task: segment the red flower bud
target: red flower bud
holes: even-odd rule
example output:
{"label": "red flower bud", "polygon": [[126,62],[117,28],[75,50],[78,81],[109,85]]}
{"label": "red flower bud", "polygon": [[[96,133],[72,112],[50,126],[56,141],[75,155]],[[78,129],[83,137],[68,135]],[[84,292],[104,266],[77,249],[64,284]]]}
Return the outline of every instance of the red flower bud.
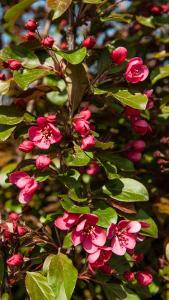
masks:
{"label": "red flower bud", "polygon": [[127,56],[128,52],[126,48],[124,47],[117,47],[116,49],[111,52],[111,58],[113,62],[113,63],[120,64],[124,62]]}
{"label": "red flower bud", "polygon": [[160,6],[158,5],[153,4],[153,5],[150,6],[150,12],[155,15],[157,15],[161,14],[162,10]]}
{"label": "red flower bud", "polygon": [[29,41],[30,40],[34,40],[36,37],[36,33],[31,31],[28,31],[30,32],[26,33],[24,37],[25,37],[25,39]]}
{"label": "red flower bud", "polygon": [[22,66],[22,65],[20,61],[14,59],[10,59],[7,61],[7,65],[9,69],[14,70],[18,70],[23,67]]}
{"label": "red flower bud", "polygon": [[9,215],[9,219],[10,221],[14,221],[15,222],[19,220],[20,216],[16,213],[12,212],[14,213],[10,213]]}
{"label": "red flower bud", "polygon": [[135,262],[139,262],[143,261],[144,255],[145,254],[141,253],[139,254],[134,254],[133,253],[132,258]]}
{"label": "red flower bud", "polygon": [[18,149],[23,152],[27,153],[31,152],[34,148],[34,143],[32,141],[26,140],[24,141],[19,145]]}
{"label": "red flower bud", "polygon": [[81,146],[82,151],[83,150],[87,150],[95,146],[96,142],[95,138],[93,137],[95,136],[90,135],[88,136],[84,138],[83,138]]}
{"label": "red flower bud", "polygon": [[5,74],[1,73],[0,76],[0,80],[4,81],[6,78]]}
{"label": "red flower bud", "polygon": [[41,42],[44,47],[47,47],[52,48],[53,44],[54,44],[54,40],[53,37],[49,36],[48,36],[44,38],[43,38]]}
{"label": "red flower bud", "polygon": [[83,39],[82,45],[88,49],[91,49],[95,46],[96,42],[96,38],[94,36],[91,36],[87,37],[84,41]]}
{"label": "red flower bud", "polygon": [[69,47],[68,46],[67,42],[62,42],[59,47],[61,48],[59,49],[65,50]]}
{"label": "red flower bud", "polygon": [[25,227],[21,226],[17,226],[17,232],[19,236],[24,236],[26,234],[27,230]]}
{"label": "red flower bud", "polygon": [[140,110],[132,108],[133,107],[126,106],[124,110],[124,115],[129,118],[134,117],[139,117],[141,112],[140,111]]}
{"label": "red flower bud", "polygon": [[28,31],[34,32],[37,28],[38,25],[36,21],[32,19],[30,19],[25,25],[25,29],[30,30]]}
{"label": "red flower bud", "polygon": [[137,162],[141,160],[142,156],[143,155],[139,152],[133,151],[129,151],[127,154],[127,158],[132,161],[135,162]]}
{"label": "red flower bud", "polygon": [[36,167],[37,169],[42,170],[48,168],[51,162],[51,160],[49,156],[45,155],[41,155],[37,157],[36,162]]}
{"label": "red flower bud", "polygon": [[132,282],[135,278],[134,272],[129,271],[125,271],[127,272],[124,272],[123,276],[126,281],[128,282]]}
{"label": "red flower bud", "polygon": [[6,263],[10,266],[20,266],[23,262],[23,256],[20,254],[16,254],[12,256],[8,259],[7,259]]}
{"label": "red flower bud", "polygon": [[147,286],[151,284],[153,280],[153,278],[151,274],[149,272],[145,271],[143,272],[139,271],[136,276],[137,280],[140,285]]}
{"label": "red flower bud", "polygon": [[139,119],[137,120],[133,120],[132,123],[132,127],[136,133],[137,133],[141,135],[146,135],[144,134],[150,133],[152,132],[152,128],[151,127],[146,120],[143,120]]}

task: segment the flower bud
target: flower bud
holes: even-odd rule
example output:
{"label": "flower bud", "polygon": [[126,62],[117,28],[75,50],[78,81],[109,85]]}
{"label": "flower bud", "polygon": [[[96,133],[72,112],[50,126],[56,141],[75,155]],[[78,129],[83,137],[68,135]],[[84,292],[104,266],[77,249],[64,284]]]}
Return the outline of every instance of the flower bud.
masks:
{"label": "flower bud", "polygon": [[130,118],[135,117],[139,117],[141,112],[140,111],[140,110],[132,108],[133,107],[126,106],[124,110],[124,115],[130,119]]}
{"label": "flower bud", "polygon": [[81,146],[82,151],[83,150],[87,150],[95,146],[96,142],[95,138],[93,137],[95,136],[90,135],[88,136],[84,138],[83,138]]}
{"label": "flower bud", "polygon": [[19,145],[18,149],[23,152],[27,153],[31,152],[34,148],[34,143],[32,141],[26,140],[24,141]]}
{"label": "flower bud", "polygon": [[132,140],[130,144],[130,147],[133,148],[139,152],[143,152],[145,148],[146,145],[144,141],[142,140]]}
{"label": "flower bud", "polygon": [[142,253],[138,254],[134,254],[133,253],[132,258],[134,261],[139,263],[139,262],[143,261],[144,255],[145,254]]}
{"label": "flower bud", "polygon": [[15,71],[13,70],[18,70],[23,67],[22,66],[22,65],[20,61],[14,59],[10,59],[7,61],[7,65],[9,69]]}
{"label": "flower bud", "polygon": [[17,213],[13,212],[9,214],[9,220],[15,222],[17,222],[18,221],[20,217]]}
{"label": "flower bud", "polygon": [[142,156],[143,155],[139,152],[133,151],[129,151],[127,154],[127,158],[132,161],[135,162],[137,162],[141,160]]}
{"label": "flower bud", "polygon": [[26,36],[24,36],[27,41],[32,40],[34,40],[36,37],[36,33],[32,32],[33,31],[29,31],[29,32],[24,35]]}
{"label": "flower bud", "polygon": [[59,24],[59,28],[61,29],[65,29],[63,28],[65,27],[69,24],[68,23],[66,19],[62,19]]}
{"label": "flower bud", "polygon": [[27,231],[25,227],[21,226],[17,226],[17,232],[19,236],[24,236],[25,235]]}
{"label": "flower bud", "polygon": [[134,272],[129,271],[125,271],[127,272],[124,272],[123,276],[125,280],[125,281],[130,282],[132,282],[135,278]]}
{"label": "flower bud", "polygon": [[96,42],[96,38],[94,36],[90,36],[88,37],[85,39],[84,39],[82,43],[83,47],[86,47],[87,49],[91,49],[95,46]]}
{"label": "flower bud", "polygon": [[111,56],[112,62],[118,64],[122,64],[125,60],[127,56],[128,52],[126,48],[124,47],[117,47],[116,49],[111,52]]}
{"label": "flower bud", "polygon": [[59,47],[60,49],[64,50],[68,49],[68,45],[67,42],[62,42]]}
{"label": "flower bud", "polygon": [[49,36],[48,36],[44,38],[43,38],[41,42],[44,47],[52,48],[53,44],[54,44],[54,40],[53,37]]}
{"label": "flower bud", "polygon": [[8,259],[7,259],[6,263],[10,266],[20,266],[23,262],[23,256],[20,254],[16,254],[12,256]]}
{"label": "flower bud", "polygon": [[86,172],[88,173],[86,174],[93,176],[99,173],[100,169],[100,168],[96,161],[92,161],[87,168]]}
{"label": "flower bud", "polygon": [[139,271],[139,273],[138,271],[136,275],[137,281],[138,283],[143,286],[147,286],[151,284],[153,280],[153,278],[151,274],[149,272],[145,271],[143,272]]}
{"label": "flower bud", "polygon": [[132,123],[132,127],[135,132],[141,135],[146,135],[144,134],[150,133],[152,132],[152,128],[151,127],[146,120],[138,119],[137,120],[133,120]]}
{"label": "flower bud", "polygon": [[24,25],[25,29],[30,30],[28,31],[34,32],[37,28],[38,25],[36,21],[32,19],[28,20],[28,21],[25,25],[25,27]]}
{"label": "flower bud", "polygon": [[36,167],[37,169],[42,170],[48,168],[51,162],[51,160],[49,156],[45,155],[41,155],[37,157],[36,162]]}

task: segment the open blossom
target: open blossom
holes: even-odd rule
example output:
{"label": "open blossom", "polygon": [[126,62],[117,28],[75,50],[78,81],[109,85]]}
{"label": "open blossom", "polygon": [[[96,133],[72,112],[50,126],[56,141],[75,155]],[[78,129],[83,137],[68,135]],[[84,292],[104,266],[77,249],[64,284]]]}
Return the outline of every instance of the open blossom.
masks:
{"label": "open blossom", "polygon": [[96,142],[96,141],[94,137],[95,136],[89,135],[87,137],[83,138],[81,146],[82,151],[83,150],[87,150],[95,146]]}
{"label": "open blossom", "polygon": [[23,256],[20,254],[16,254],[12,256],[8,259],[7,259],[6,263],[10,266],[20,266],[23,262]]}
{"label": "open blossom", "polygon": [[143,286],[147,286],[151,284],[153,280],[153,278],[151,274],[148,272],[146,271],[142,272],[144,271],[139,271],[138,273],[137,271],[136,278],[139,284]]}
{"label": "open blossom", "polygon": [[30,177],[27,173],[20,171],[16,171],[9,176],[9,179],[10,183],[14,184],[20,189],[19,198],[19,202],[24,204],[30,201],[32,198],[34,194],[39,187],[38,184],[33,177]]}
{"label": "open blossom", "polygon": [[83,137],[87,136],[88,134],[89,136],[90,131],[91,127],[90,129],[90,124],[88,120],[90,119],[91,115],[91,113],[89,109],[87,108],[83,108],[85,109],[82,109],[80,113],[76,115],[73,119],[73,124],[74,130],[78,133]]}
{"label": "open blossom", "polygon": [[33,126],[29,129],[28,134],[29,132],[29,139],[33,142],[35,146],[39,147],[41,149],[48,149],[52,144],[57,143],[62,140],[62,136],[59,129],[55,127],[53,123],[56,121],[56,117],[52,115],[51,116],[45,117],[38,117],[37,120],[37,126]]}
{"label": "open blossom", "polygon": [[125,60],[127,56],[128,52],[126,48],[124,47],[118,47],[112,51],[111,54],[111,58],[114,63],[119,64],[123,63]]}
{"label": "open blossom", "polygon": [[136,83],[144,81],[148,76],[149,75],[149,71],[147,66],[143,64],[143,60],[139,57],[135,57],[129,60],[131,61],[128,62],[126,70],[125,75],[126,80],[131,83]]}
{"label": "open blossom", "polygon": [[62,217],[58,217],[54,222],[54,225],[58,228],[62,230],[66,230],[66,231],[72,228],[72,226],[76,224],[80,217],[80,214],[76,214],[67,212],[65,211],[63,216]]}
{"label": "open blossom", "polygon": [[36,159],[35,165],[36,163],[36,168],[40,170],[44,170],[44,169],[48,168],[51,162],[51,160],[49,156],[47,155],[39,155]]}
{"label": "open blossom", "polygon": [[137,237],[138,232],[141,230],[141,225],[140,223],[136,221],[123,220],[116,224],[111,224],[109,228],[108,229],[108,239],[111,239],[111,244],[112,252],[120,256],[125,254],[128,249],[134,249],[136,245]]}
{"label": "open blossom", "polygon": [[91,271],[93,272],[94,269],[100,268],[104,266],[110,259],[112,255],[112,251],[110,247],[103,246],[103,247],[98,248],[96,252],[89,254],[88,259],[87,257],[88,262],[88,266]]}
{"label": "open blossom", "polygon": [[97,162],[96,161],[92,161],[92,163],[91,161],[86,170],[86,172],[87,174],[93,176],[99,173],[100,169],[100,168]]}
{"label": "open blossom", "polygon": [[100,227],[96,225],[98,221],[98,217],[96,215],[92,214],[85,214],[80,218],[78,223],[72,233],[72,241],[74,246],[81,244],[86,252],[91,253],[93,253],[97,251],[99,247],[105,246],[104,245],[106,241],[106,234],[105,230]]}
{"label": "open blossom", "polygon": [[133,120],[131,124],[134,131],[139,134],[142,135],[146,135],[144,134],[150,133],[152,132],[152,128],[151,127],[146,120],[140,119],[136,119],[138,120]]}

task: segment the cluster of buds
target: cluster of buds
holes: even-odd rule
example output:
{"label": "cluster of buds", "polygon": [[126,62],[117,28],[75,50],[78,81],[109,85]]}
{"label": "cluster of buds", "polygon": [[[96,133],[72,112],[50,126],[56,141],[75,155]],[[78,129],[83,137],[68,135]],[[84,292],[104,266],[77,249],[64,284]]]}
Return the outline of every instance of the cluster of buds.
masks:
{"label": "cluster of buds", "polygon": [[151,14],[156,15],[160,15],[164,13],[168,13],[169,12],[169,8],[168,4],[160,4],[162,5],[154,4],[150,4],[148,7]]}
{"label": "cluster of buds", "polygon": [[111,258],[114,253],[119,256],[123,256],[126,252],[129,253],[134,250],[137,242],[145,240],[144,238],[140,233],[141,227],[148,227],[148,224],[141,222],[125,220],[121,220],[116,224],[111,224],[107,230],[107,231],[97,224],[99,220],[98,216],[94,214],[73,214],[65,211],[63,216],[58,218],[54,221],[54,225],[58,228],[64,231],[68,231],[71,230],[71,239],[74,246],[81,245],[88,255],[87,259],[88,263],[88,267],[91,272],[94,273],[94,270],[100,268],[103,270],[109,270],[110,275],[112,271],[110,267],[107,263]]}
{"label": "cluster of buds", "polygon": [[73,119],[73,127],[76,133],[77,132],[82,138],[81,149],[86,150],[87,150],[95,146],[96,142],[95,138],[94,137],[91,133],[92,128],[93,130],[93,126],[94,125],[90,124],[89,120],[91,117],[91,113],[89,109],[87,108],[83,108],[80,113],[76,115]]}
{"label": "cluster of buds", "polygon": [[166,154],[165,154],[162,152],[158,150],[154,152],[154,155],[153,155],[156,160],[157,164],[159,165],[161,172],[165,172],[169,171],[169,159]]}
{"label": "cluster of buds", "polygon": [[142,285],[143,286],[147,286],[151,284],[153,280],[152,274],[147,271],[139,271],[135,272],[129,271],[125,271],[127,272],[124,272],[123,276],[124,280],[128,282],[132,282],[136,279],[138,284]]}
{"label": "cluster of buds", "polygon": [[144,151],[145,147],[146,146],[144,141],[142,140],[133,140],[129,141],[129,142],[126,147],[126,155],[128,159],[134,162],[137,162],[141,160],[142,156],[142,152]]}

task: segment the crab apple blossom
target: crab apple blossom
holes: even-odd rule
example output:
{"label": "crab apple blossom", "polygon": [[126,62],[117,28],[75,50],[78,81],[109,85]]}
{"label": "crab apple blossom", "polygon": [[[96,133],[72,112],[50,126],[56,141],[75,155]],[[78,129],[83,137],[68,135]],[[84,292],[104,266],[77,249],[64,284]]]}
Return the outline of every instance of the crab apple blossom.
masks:
{"label": "crab apple blossom", "polygon": [[48,36],[44,38],[43,38],[41,42],[41,44],[45,47],[52,48],[52,47],[54,43],[54,41],[53,37],[49,36]]}
{"label": "crab apple blossom", "polygon": [[129,271],[125,271],[123,275],[123,279],[124,277],[125,281],[130,282],[134,281],[135,277],[135,276],[134,272]]}
{"label": "crab apple blossom", "polygon": [[72,228],[72,226],[76,224],[80,217],[80,214],[76,214],[70,213],[65,211],[63,216],[61,217],[59,217],[54,221],[54,225],[58,228],[62,230],[68,230]]}
{"label": "crab apple blossom", "polygon": [[112,255],[112,252],[110,247],[103,246],[103,247],[98,248],[98,250],[96,252],[89,254],[87,259],[88,261],[90,271],[91,270],[103,267],[110,259]]}
{"label": "crab apple blossom", "polygon": [[96,225],[98,221],[98,217],[96,215],[92,214],[85,214],[80,218],[78,223],[73,231],[71,236],[74,247],[75,246],[82,244],[82,245],[84,249],[87,253],[93,253],[97,251],[99,247],[105,246],[104,245],[106,241],[106,231],[100,227]]}
{"label": "crab apple blossom", "polygon": [[99,173],[100,171],[100,167],[96,161],[92,161],[92,163],[91,161],[86,170],[86,172],[87,174],[93,176]]}
{"label": "crab apple blossom", "polygon": [[153,280],[153,277],[149,272],[145,271],[139,271],[138,273],[137,271],[136,278],[138,283],[143,286],[147,286],[151,284]]}
{"label": "crab apple blossom", "polygon": [[110,57],[111,55],[111,58],[112,62],[118,64],[122,64],[125,60],[127,56],[128,52],[126,48],[124,47],[118,47],[112,51]]}
{"label": "crab apple blossom", "polygon": [[6,64],[7,64],[7,67],[11,70],[16,71],[14,70],[18,70],[22,68],[22,63],[18,60],[13,59],[9,59]]}
{"label": "crab apple blossom", "polygon": [[17,222],[20,218],[20,217],[17,213],[13,212],[8,215],[10,216],[8,216],[10,221],[12,221]]}
{"label": "crab apple blossom", "polygon": [[28,140],[23,141],[19,146],[18,149],[23,152],[27,153],[31,152],[34,148],[35,146],[33,142]]}
{"label": "crab apple blossom", "polygon": [[21,171],[17,171],[9,175],[9,182],[16,185],[20,190],[19,197],[19,202],[23,204],[25,204],[31,200],[35,192],[38,190],[39,186],[35,179],[34,178],[29,176],[27,173]]}
{"label": "crab apple blossom", "polygon": [[51,160],[49,156],[47,155],[39,155],[36,159],[35,165],[36,163],[36,168],[40,170],[44,170],[44,169],[48,168],[51,162]]}
{"label": "crab apple blossom", "polygon": [[29,19],[31,20],[28,20],[24,27],[26,27],[24,28],[32,32],[36,31],[38,25],[36,21],[33,19]]}
{"label": "crab apple blossom", "polygon": [[132,129],[137,133],[141,135],[144,135],[152,132],[152,128],[151,127],[146,120],[140,119],[135,119],[137,120],[132,120],[131,126],[132,124]]}
{"label": "crab apple blossom", "polygon": [[48,117],[38,117],[37,120],[37,126],[33,126],[29,128],[28,132],[30,141],[31,141],[35,144],[34,145],[41,149],[49,149],[50,145],[57,143],[61,141],[62,137],[61,133],[59,129],[55,127],[53,123],[55,122],[52,117],[52,116]]}
{"label": "crab apple blossom", "polygon": [[79,116],[78,118],[78,116],[73,119],[73,124],[74,130],[78,133],[83,137],[87,136],[88,134],[89,136],[90,130],[90,125],[88,121],[84,119]]}
{"label": "crab apple blossom", "polygon": [[23,257],[19,252],[18,254],[14,254],[14,255],[8,258],[6,262],[8,266],[14,266],[12,267],[17,266],[21,266],[19,265],[23,264],[23,260],[24,262]]}
{"label": "crab apple blossom", "polygon": [[86,47],[87,49],[91,49],[95,46],[96,42],[96,38],[93,36],[89,36],[85,39],[84,39],[82,43],[83,47]]}
{"label": "crab apple blossom", "polygon": [[131,59],[130,59],[127,65],[126,71],[125,74],[125,79],[130,83],[134,83],[132,84],[138,83],[143,81],[147,78],[149,74],[149,70],[147,66],[143,64],[143,60],[139,57],[135,57]]}
{"label": "crab apple blossom", "polygon": [[95,146],[96,142],[96,141],[94,137],[95,136],[89,135],[87,137],[83,138],[81,146],[82,151],[83,150],[87,150]]}
{"label": "crab apple blossom", "polygon": [[120,255],[120,256],[125,254],[128,248],[130,250],[135,248],[137,239],[137,235],[138,233],[141,229],[141,225],[140,223],[136,221],[123,220],[116,224],[111,224],[109,228],[108,229],[108,240],[109,238],[111,240],[111,244],[112,252],[116,254],[116,255]]}

